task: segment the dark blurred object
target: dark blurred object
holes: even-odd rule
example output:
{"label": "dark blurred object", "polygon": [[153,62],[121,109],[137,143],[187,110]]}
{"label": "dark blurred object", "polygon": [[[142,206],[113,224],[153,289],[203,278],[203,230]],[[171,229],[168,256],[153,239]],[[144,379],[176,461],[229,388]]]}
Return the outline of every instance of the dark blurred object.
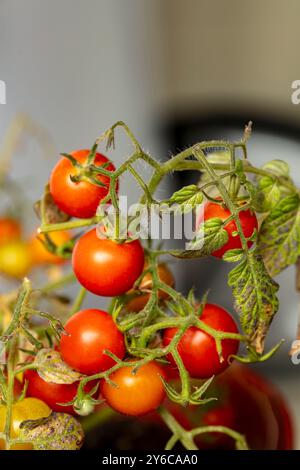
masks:
{"label": "dark blurred object", "polygon": [[[289,411],[285,402],[278,390],[269,382],[248,367],[236,363],[215,380],[209,390],[209,395],[218,397],[218,401],[198,407],[192,406],[185,408],[170,402],[166,401],[165,405],[181,425],[188,430],[200,426],[213,424],[231,427],[246,436],[248,444],[251,449],[266,450],[288,450],[293,448],[293,427]],[[113,450],[129,450],[133,449],[162,450],[170,437],[170,433],[156,412],[137,419],[116,415],[109,416],[108,420],[92,430],[87,435],[83,450],[106,448]],[[211,433],[196,438],[197,445],[201,448],[222,450],[235,448],[233,440],[223,434]],[[182,450],[181,446],[177,445],[175,450]]]}

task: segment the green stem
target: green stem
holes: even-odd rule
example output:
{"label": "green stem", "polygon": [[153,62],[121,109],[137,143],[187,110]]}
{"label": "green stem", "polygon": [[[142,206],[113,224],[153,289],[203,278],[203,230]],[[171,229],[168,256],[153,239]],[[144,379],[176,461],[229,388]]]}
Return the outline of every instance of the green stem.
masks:
{"label": "green stem", "polygon": [[239,449],[246,450],[248,449],[248,446],[245,437],[236,431],[225,426],[211,425],[209,426],[198,427],[190,431],[191,436],[195,437],[195,436],[206,433],[220,433],[225,434],[229,436],[236,441],[239,445]]}
{"label": "green stem", "polygon": [[54,224],[42,224],[39,229],[40,233],[46,233],[55,231],[68,230],[84,227],[94,225],[98,223],[100,219],[99,216],[95,216],[89,219],[82,219],[72,220],[67,222],[63,222]]}
{"label": "green stem", "polygon": [[248,246],[247,241],[242,228],[238,212],[235,205],[232,201],[226,187],[221,178],[218,178],[218,176],[206,158],[201,148],[196,145],[194,152],[195,157],[203,164],[203,166],[211,178],[217,180],[216,186],[217,186],[224,202],[226,206],[234,217],[235,222],[238,230],[241,242],[243,248],[246,253],[248,252]]}
{"label": "green stem", "polygon": [[87,292],[87,291],[84,287],[80,287],[80,288],[77,295],[69,312],[67,318],[71,317],[74,313],[78,312],[81,307],[84,300],[86,296]]}
{"label": "green stem", "polygon": [[8,347],[7,373],[7,379],[6,402],[6,417],[5,428],[6,444],[9,448],[10,438],[12,418],[12,409],[14,397],[14,371],[16,359],[18,340],[18,338],[16,334],[11,341]]}
{"label": "green stem", "polygon": [[12,320],[4,336],[8,337],[7,377],[6,409],[5,433],[6,439],[6,444],[9,449],[10,443],[10,437],[12,417],[12,409],[14,398],[14,371],[16,363],[18,351],[18,341],[20,326],[24,308],[28,301],[31,291],[30,283],[28,279],[25,278],[21,287],[14,310]]}
{"label": "green stem", "polygon": [[161,417],[169,429],[172,431],[173,435],[169,441],[167,445],[170,450],[170,445],[174,445],[178,440],[181,442],[185,449],[190,450],[198,450],[198,448],[194,442],[190,432],[186,431],[176,420],[169,412],[165,407],[159,407],[158,411]]}

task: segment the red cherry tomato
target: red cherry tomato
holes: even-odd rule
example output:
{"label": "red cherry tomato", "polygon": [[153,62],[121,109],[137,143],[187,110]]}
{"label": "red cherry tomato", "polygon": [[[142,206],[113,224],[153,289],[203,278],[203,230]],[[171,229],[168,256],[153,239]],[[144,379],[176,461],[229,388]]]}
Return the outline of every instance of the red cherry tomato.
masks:
{"label": "red cherry tomato", "polygon": [[111,407],[117,411],[126,415],[137,416],[146,414],[156,409],[161,404],[165,397],[165,391],[161,377],[165,377],[163,370],[156,362],[152,361],[139,368],[135,374],[132,373],[134,367],[122,367],[110,375],[110,379],[118,386],[116,388],[104,380],[101,381],[101,393]]}
{"label": "red cherry tomato", "polygon": [[120,244],[108,239],[99,239],[95,228],[81,237],[75,245],[73,253],[72,262],[74,272],[78,280],[86,289],[95,294],[109,297],[122,295],[132,288],[135,282],[143,271],[144,263],[144,252],[141,243],[137,240],[132,241]]}
{"label": "red cherry tomato", "polygon": [[63,360],[73,368],[84,374],[89,375],[95,374],[108,369],[113,366],[114,360],[104,353],[105,349],[111,352],[121,359],[125,356],[125,349],[123,334],[120,332],[109,314],[103,311],[94,309],[83,310],[78,312],[69,319],[65,325],[65,329],[68,335],[62,335],[60,345],[60,352]]}
{"label": "red cherry tomato", "polygon": [[[220,258],[229,250],[240,248],[242,247],[240,238],[238,235],[234,237],[233,233],[238,230],[235,221],[230,221],[224,227],[227,232],[229,237],[227,242],[224,246],[217,250],[212,253],[213,256]],[[254,230],[258,228],[258,224],[256,216],[254,212],[249,209],[239,211],[239,217],[243,232],[246,238],[248,238],[253,234]],[[226,220],[232,214],[227,208],[223,207],[223,205],[211,202],[207,202],[204,207],[204,221],[214,218],[218,218],[222,220]],[[203,221],[202,216],[198,219],[197,225],[200,225]],[[252,241],[248,241],[248,247],[251,247],[253,243]]]}
{"label": "red cherry tomato", "polygon": [[[222,349],[223,361],[221,363],[218,355],[214,338],[207,333],[196,327],[189,327],[180,340],[177,348],[183,362],[187,370],[192,377],[204,379],[220,373],[226,369],[229,365],[228,360],[230,355],[238,353],[239,340],[226,339],[222,341]],[[216,330],[231,333],[238,333],[237,327],[234,321],[228,312],[219,306],[211,304],[206,304],[201,315],[201,321],[208,325]],[[164,331],[163,338],[163,342],[164,346],[168,346],[179,329],[175,328],[169,328]],[[170,355],[169,360],[174,364],[174,358]]]}
{"label": "red cherry tomato", "polygon": [[[66,157],[62,157],[58,162],[52,171],[50,179],[50,191],[55,202],[60,209],[71,216],[82,218],[88,218],[94,216],[101,200],[108,194],[110,181],[109,176],[96,175],[97,180],[104,184],[104,186],[98,186],[88,181],[73,182],[70,176],[77,176],[79,170],[73,166],[71,162]],[[100,167],[109,162],[105,169],[110,171],[114,171],[116,167],[103,155],[97,152],[94,165]],[[79,163],[84,164],[87,162],[87,158],[91,150],[78,150],[70,153]]]}
{"label": "red cherry tomato", "polygon": [[[59,405],[70,402],[74,399],[77,392],[79,382],[75,382],[71,384],[60,384],[44,381],[35,370],[27,369],[24,374],[24,381],[28,382],[26,396],[38,398],[48,405],[53,411],[76,415],[76,413],[72,405],[65,406]],[[90,392],[96,383],[92,381],[87,383],[85,390],[86,392]]]}

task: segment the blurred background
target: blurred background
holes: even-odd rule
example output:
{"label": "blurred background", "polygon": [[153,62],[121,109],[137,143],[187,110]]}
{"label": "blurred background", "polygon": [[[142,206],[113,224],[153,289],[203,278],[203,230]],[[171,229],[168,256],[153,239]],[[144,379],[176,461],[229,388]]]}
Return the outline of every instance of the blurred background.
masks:
{"label": "blurred background", "polygon": [[[7,151],[7,132],[16,115],[24,112],[31,120],[20,118],[24,126],[23,137],[15,149],[10,171],[12,183],[16,182],[23,188],[29,203],[23,214],[29,231],[38,223],[30,206],[40,195],[59,153],[92,146],[96,137],[116,121],[122,119],[129,125],[145,149],[161,160],[195,142],[212,138],[239,138],[247,121],[254,120],[254,132],[249,145],[249,158],[256,166],[272,159],[284,159],[290,164],[295,181],[300,185],[300,106],[291,104],[292,82],[300,78],[300,63],[297,48],[300,37],[299,21],[300,3],[296,0],[226,0],[70,0],[0,0],[0,79],[6,82],[6,105],[0,105],[0,156]],[[260,365],[258,369],[272,378],[283,392],[293,412],[295,424],[298,429],[297,448],[300,448],[299,366],[293,366],[287,353],[296,334],[299,300],[295,290],[295,270],[293,266],[279,276],[281,305],[279,313],[273,324],[268,346],[285,337],[286,342],[279,354],[267,364]],[[185,292],[193,284],[201,294],[212,284],[211,298],[230,309],[232,305],[231,293],[225,286],[226,267],[214,259],[173,265],[178,287]],[[118,166],[131,151],[128,141],[119,133],[116,151],[109,154]],[[162,198],[185,181],[194,181],[195,175],[181,175],[171,179],[157,191]],[[123,194],[130,188],[130,199],[136,200],[137,192],[126,178],[122,183]]]}

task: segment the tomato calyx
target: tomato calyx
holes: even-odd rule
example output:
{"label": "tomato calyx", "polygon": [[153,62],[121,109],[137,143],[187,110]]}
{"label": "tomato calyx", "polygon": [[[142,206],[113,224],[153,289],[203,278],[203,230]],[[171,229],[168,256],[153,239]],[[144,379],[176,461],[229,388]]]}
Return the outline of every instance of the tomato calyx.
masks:
{"label": "tomato calyx", "polygon": [[100,187],[107,188],[106,184],[99,180],[96,176],[98,175],[107,176],[112,179],[113,173],[106,169],[110,164],[110,162],[101,162],[101,164],[97,165],[94,164],[94,160],[96,156],[96,148],[94,152],[92,149],[85,162],[82,163],[77,160],[71,154],[65,153],[61,153],[61,155],[69,160],[74,168],[74,174],[70,174],[70,178],[72,182],[77,183],[84,181]]}
{"label": "tomato calyx", "polygon": [[47,233],[45,233],[42,238],[39,234],[36,238],[43,245],[48,252],[60,258],[65,259],[69,259],[71,258],[74,245],[78,236],[77,237],[75,236],[64,242],[60,245],[57,245],[53,240],[51,236]]}

